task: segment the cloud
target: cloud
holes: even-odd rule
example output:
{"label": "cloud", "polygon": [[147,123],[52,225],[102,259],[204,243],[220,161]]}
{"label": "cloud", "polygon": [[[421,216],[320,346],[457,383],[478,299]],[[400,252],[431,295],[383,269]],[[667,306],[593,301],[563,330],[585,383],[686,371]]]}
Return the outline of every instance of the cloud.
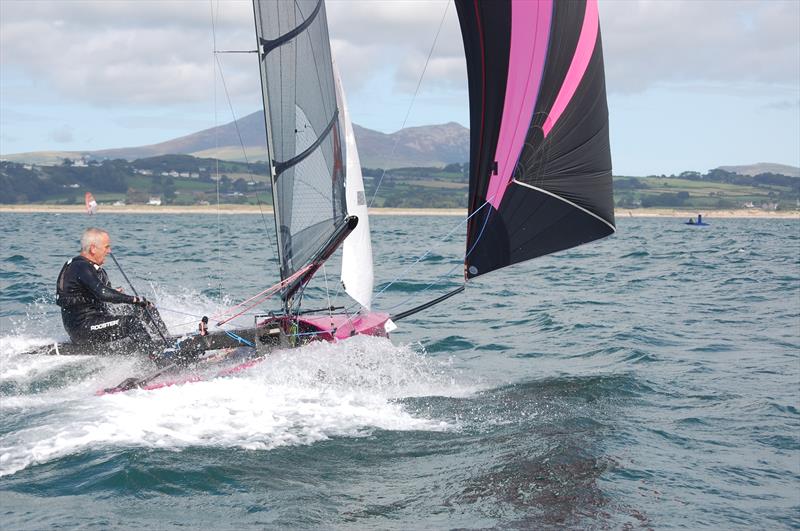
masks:
{"label": "cloud", "polygon": [[[213,90],[213,68],[212,61],[213,36],[209,4],[198,2],[35,2],[0,2],[0,58],[5,66],[52,86],[53,92],[70,99],[99,106],[173,104],[208,101]],[[217,45],[254,48],[252,29],[252,8],[247,18],[247,2],[221,2],[215,26],[221,37]],[[243,72],[234,69],[228,82],[236,96],[241,90]],[[248,74],[249,78],[257,78],[257,74]]]}
{"label": "cloud", "polygon": [[[357,89],[369,81],[369,72],[383,72],[388,68],[392,70],[395,90],[408,94],[414,91],[425,69],[423,89],[466,88],[466,69],[461,35],[455,8],[450,1],[404,1],[396,0],[383,2],[367,1],[335,1],[327,3],[327,9],[331,35],[336,39],[335,53],[344,79],[348,85],[348,90]],[[349,64],[340,59],[340,50],[357,50],[361,60],[357,63]],[[433,53],[426,70],[425,64],[433,46]]]}
{"label": "cloud", "polygon": [[[70,101],[108,107],[123,105],[188,105],[212,100],[214,91],[212,49],[227,50],[246,50],[255,48],[251,0],[149,2],[118,0],[113,2],[36,0],[23,2],[0,1],[0,58],[6,71],[21,72]],[[705,0],[600,0],[601,22],[609,92],[634,93],[671,83],[716,85],[724,92],[736,83],[797,86],[800,75],[800,3],[795,0]],[[326,5],[334,51],[348,91],[365,88],[376,75],[390,73],[394,91],[409,93],[415,90],[439,25],[444,20],[421,90],[464,90],[466,71],[456,10],[449,0],[411,1],[329,0]],[[221,55],[229,95],[249,109],[259,91],[258,71],[253,54]]]}
{"label": "cloud", "polygon": [[[669,84],[678,84],[714,87],[721,92],[743,89],[736,84],[768,86],[780,85],[797,87],[800,79],[800,2],[791,0],[600,0],[601,22],[608,87],[610,92],[634,93]],[[395,90],[413,93],[443,14],[445,18],[424,80],[423,89],[463,87],[466,74],[462,43],[456,10],[449,1],[328,1],[328,18],[339,49],[357,50],[358,61],[341,66],[343,79],[357,87],[369,80],[369,71],[394,70]]]}
{"label": "cloud", "polygon": [[607,0],[600,3],[601,23],[607,81],[609,91],[637,92],[668,83],[746,83],[791,85],[796,87],[800,78],[800,3],[795,0],[752,1],[748,0],[726,1],[676,0],[665,1],[625,0]]}

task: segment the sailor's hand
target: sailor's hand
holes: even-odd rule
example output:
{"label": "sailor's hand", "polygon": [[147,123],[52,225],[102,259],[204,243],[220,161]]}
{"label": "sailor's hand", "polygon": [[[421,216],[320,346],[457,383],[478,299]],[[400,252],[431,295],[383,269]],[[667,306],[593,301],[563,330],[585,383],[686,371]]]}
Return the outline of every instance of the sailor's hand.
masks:
{"label": "sailor's hand", "polygon": [[114,289],[120,293],[124,293],[124,288],[122,287],[118,287]]}
{"label": "sailor's hand", "polygon": [[152,303],[146,299],[147,298],[135,296],[133,302],[134,305],[142,306],[143,307],[147,307],[152,306]]}

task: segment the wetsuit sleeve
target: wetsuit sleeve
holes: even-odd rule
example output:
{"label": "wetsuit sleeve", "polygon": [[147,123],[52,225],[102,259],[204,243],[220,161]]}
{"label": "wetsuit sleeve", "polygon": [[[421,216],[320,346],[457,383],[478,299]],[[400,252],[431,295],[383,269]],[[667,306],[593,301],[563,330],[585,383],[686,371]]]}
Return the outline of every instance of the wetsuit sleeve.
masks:
{"label": "wetsuit sleeve", "polygon": [[100,277],[91,264],[87,262],[82,262],[74,265],[79,268],[77,274],[79,282],[99,300],[103,302],[112,303],[125,303],[132,304],[134,301],[134,297],[119,292],[105,285]]}

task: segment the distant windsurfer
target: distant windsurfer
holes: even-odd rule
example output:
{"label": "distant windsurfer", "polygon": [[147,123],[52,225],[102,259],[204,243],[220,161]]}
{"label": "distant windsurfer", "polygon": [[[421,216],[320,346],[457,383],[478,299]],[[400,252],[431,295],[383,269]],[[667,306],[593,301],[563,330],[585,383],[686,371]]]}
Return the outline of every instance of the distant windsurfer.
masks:
{"label": "distant windsurfer", "polygon": [[[98,346],[105,346],[124,338],[130,338],[136,350],[146,352],[153,358],[164,348],[148,333],[146,323],[151,320],[145,317],[144,308],[148,309],[154,325],[166,333],[166,328],[154,306],[144,298],[127,295],[120,289],[112,288],[107,274],[102,267],[107,255],[111,252],[111,241],[108,232],[97,228],[90,228],[85,230],[81,238],[81,254],[67,261],[60,271],[57,282],[57,303],[61,308],[63,324],[73,343],[90,346],[96,351]],[[106,304],[125,304],[134,306],[133,311],[127,311],[128,315],[117,315],[111,312]]]}

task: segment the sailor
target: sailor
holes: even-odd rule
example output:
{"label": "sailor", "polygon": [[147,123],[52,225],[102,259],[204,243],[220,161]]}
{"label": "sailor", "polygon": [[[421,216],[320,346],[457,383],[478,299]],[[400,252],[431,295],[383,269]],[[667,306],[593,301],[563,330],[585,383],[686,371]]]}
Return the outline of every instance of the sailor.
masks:
{"label": "sailor", "polygon": [[[97,228],[90,228],[85,230],[81,238],[81,254],[67,261],[59,273],[56,287],[58,304],[61,308],[63,324],[73,343],[83,344],[97,348],[124,338],[129,338],[138,350],[153,355],[162,349],[148,331],[144,323],[152,317],[153,325],[167,331],[155,307],[144,298],[127,295],[120,289],[112,288],[107,274],[102,267],[107,256],[111,251],[111,242],[108,232]],[[134,305],[128,308],[127,315],[117,315],[109,310],[108,304]],[[150,316],[146,316],[145,307]]]}

